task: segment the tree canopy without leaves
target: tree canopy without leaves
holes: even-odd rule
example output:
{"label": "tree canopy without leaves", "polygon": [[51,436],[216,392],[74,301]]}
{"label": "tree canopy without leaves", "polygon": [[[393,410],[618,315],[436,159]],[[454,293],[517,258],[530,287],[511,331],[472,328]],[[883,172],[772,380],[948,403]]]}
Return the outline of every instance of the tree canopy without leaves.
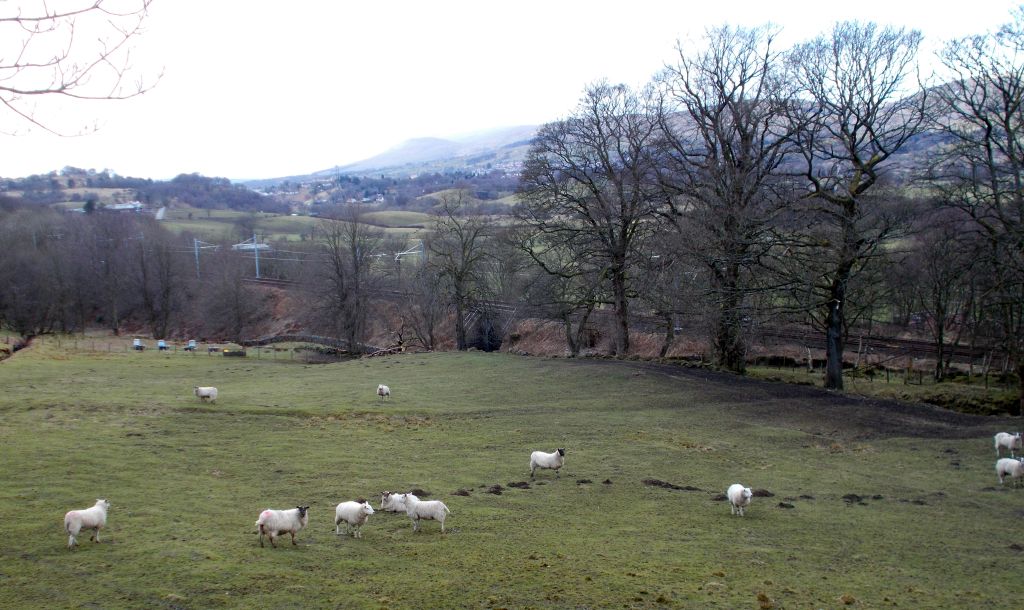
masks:
{"label": "tree canopy without leaves", "polygon": [[824,313],[826,333],[826,388],[842,389],[842,357],[845,342],[847,301],[850,281],[880,255],[883,244],[894,236],[901,224],[881,207],[881,199],[870,196],[882,180],[885,169],[893,169],[892,156],[923,130],[927,97],[923,91],[912,96],[911,80],[916,77],[916,56],[922,37],[919,31],[877,26],[871,23],[845,22],[836,24],[830,35],[823,35],[795,47],[789,54],[790,74],[797,87],[798,103],[791,105],[791,139],[802,157],[802,175],[809,189],[807,219],[808,238],[806,251],[809,262],[822,263],[819,276],[811,280],[817,305]]}
{"label": "tree canopy without leaves", "polygon": [[648,99],[624,86],[599,83],[587,88],[577,108],[569,118],[542,126],[525,161],[521,186],[523,202],[520,218],[552,244],[571,244],[574,249],[584,249],[601,269],[610,289],[610,299],[615,311],[615,352],[624,356],[629,351],[629,294],[635,287],[629,272],[645,236],[656,229],[654,221],[664,209],[664,194],[658,187],[656,164],[656,141],[658,126]]}
{"label": "tree canopy without leaves", "polygon": [[785,120],[792,98],[779,53],[774,46],[774,31],[766,27],[747,29],[725,26],[709,30],[695,49],[679,45],[677,62],[667,67],[659,79],[662,89],[659,118],[663,148],[660,169],[662,182],[669,191],[677,227],[697,239],[686,239],[689,255],[699,261],[708,274],[711,300],[716,310],[712,334],[717,364],[742,373],[747,355],[740,325],[749,296],[755,289],[754,275],[761,259],[774,242],[770,239],[776,217],[793,196],[791,185],[781,167],[794,152],[791,131],[796,127]]}
{"label": "tree canopy without leaves", "polygon": [[60,117],[40,114],[36,109],[42,98],[59,97],[86,100],[126,99],[143,93],[151,86],[138,75],[131,56],[132,45],[141,33],[152,0],[74,0],[67,2],[0,2],[0,105],[7,111],[0,125],[0,131],[12,133],[23,127],[33,125],[55,133],[63,131],[56,126]]}

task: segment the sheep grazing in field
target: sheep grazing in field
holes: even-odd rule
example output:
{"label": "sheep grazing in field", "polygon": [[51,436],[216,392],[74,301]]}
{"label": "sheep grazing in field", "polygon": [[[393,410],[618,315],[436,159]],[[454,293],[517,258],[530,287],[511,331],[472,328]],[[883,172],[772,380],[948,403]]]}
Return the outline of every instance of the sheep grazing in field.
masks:
{"label": "sheep grazing in field", "polygon": [[418,500],[413,494],[400,494],[402,497],[401,501],[406,505],[406,513],[413,520],[414,532],[419,531],[419,520],[436,520],[440,522],[441,528],[441,532],[445,533],[444,523],[446,518],[450,511],[446,505],[442,502],[437,500],[424,501]]}
{"label": "sheep grazing in field", "polygon": [[1011,458],[1014,457],[1014,449],[1020,450],[1022,447],[1022,434],[1019,432],[1013,434],[1004,432],[1000,432],[993,436],[996,454],[998,459],[1000,451],[1003,447],[1009,450]]}
{"label": "sheep grazing in field", "polygon": [[368,517],[374,513],[372,506],[364,499],[360,499],[355,501],[348,501],[338,504],[336,508],[336,534],[340,536],[340,522],[346,522],[346,533],[351,533],[354,538],[361,538],[361,526],[366,523]]}
{"label": "sheep grazing in field", "polygon": [[393,493],[385,490],[381,495],[381,501],[380,510],[389,512],[406,513],[407,509],[405,501],[406,496],[419,500],[417,496],[411,493],[407,494]]}
{"label": "sheep grazing in field", "polygon": [[92,529],[93,533],[89,539],[99,544],[99,530],[106,525],[108,511],[111,503],[104,499],[97,499],[95,505],[87,509],[70,511],[65,514],[64,521],[64,528],[68,536],[68,549],[72,550],[77,544],[76,537],[82,529]]}
{"label": "sheep grazing in field", "polygon": [[530,459],[531,479],[535,477],[535,472],[538,468],[543,469],[553,469],[556,473],[556,478],[559,478],[559,470],[564,464],[565,448],[558,448],[555,452],[547,453],[540,451],[535,451],[531,453]]}
{"label": "sheep grazing in field", "polygon": [[741,484],[737,483],[730,486],[727,490],[726,494],[731,506],[731,514],[735,515],[744,516],[744,508],[749,505],[753,494],[750,488],[745,487]]}
{"label": "sheep grazing in field", "polygon": [[308,525],[308,512],[309,506],[299,506],[293,509],[283,510],[267,509],[261,512],[256,524],[258,530],[260,546],[264,547],[263,539],[265,534],[269,539],[272,546],[276,548],[275,538],[283,533],[290,533],[292,544],[296,546],[295,535]]}
{"label": "sheep grazing in field", "polygon": [[386,399],[390,399],[391,393],[389,386],[381,384],[377,388],[377,394],[382,400]]}
{"label": "sheep grazing in field", "polygon": [[1015,487],[1019,484],[1024,473],[1024,458],[1000,458],[995,465],[995,469],[1001,485],[1004,483],[1004,478],[1007,474],[1013,479],[1013,483]]}
{"label": "sheep grazing in field", "polygon": [[208,400],[211,402],[215,402],[218,395],[218,391],[216,387],[206,387],[194,386],[194,394],[202,403]]}

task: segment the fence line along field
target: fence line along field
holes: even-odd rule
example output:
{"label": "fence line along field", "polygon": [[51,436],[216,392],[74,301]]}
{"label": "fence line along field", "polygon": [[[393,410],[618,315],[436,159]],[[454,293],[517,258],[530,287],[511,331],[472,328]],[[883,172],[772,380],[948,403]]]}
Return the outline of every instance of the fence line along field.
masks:
{"label": "fence line along field", "polygon": [[[964,415],[912,404],[851,398],[812,388],[762,382],[702,370],[639,362],[527,358],[504,354],[464,353],[411,354],[316,365],[284,359],[191,357],[182,352],[82,352],[47,343],[30,346],[0,363],[0,510],[4,523],[0,555],[0,607],[330,608],[573,607],[761,608],[1016,607],[1024,545],[1024,490],[997,484],[992,434],[1016,431],[1017,420]],[[422,521],[419,533],[403,514],[376,511],[361,528],[362,538],[335,535],[335,505],[365,497],[377,508],[384,489],[442,501],[450,510],[443,535],[436,521]],[[287,535],[261,549],[254,523],[264,509],[286,509],[309,505],[308,524],[292,547]],[[92,506],[101,497],[111,503],[99,545],[81,535],[78,550],[69,551],[62,521],[67,511]],[[566,449],[560,476],[540,468],[530,481],[530,452]],[[733,515],[723,493],[734,482],[753,489],[743,516]],[[193,386],[217,386],[217,401],[199,403]],[[377,385],[390,386],[390,401],[378,398]]]}

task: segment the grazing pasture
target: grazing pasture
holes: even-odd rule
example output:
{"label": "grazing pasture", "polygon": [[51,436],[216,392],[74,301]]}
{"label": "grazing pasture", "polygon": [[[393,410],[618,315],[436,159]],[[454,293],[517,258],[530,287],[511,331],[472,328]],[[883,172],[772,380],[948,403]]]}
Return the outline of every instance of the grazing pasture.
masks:
{"label": "grazing pasture", "polygon": [[[505,607],[835,608],[1016,607],[1024,554],[1024,491],[999,487],[993,469],[992,433],[1018,427],[1013,420],[954,414],[922,406],[863,399],[680,367],[633,362],[545,359],[481,353],[410,354],[321,365],[152,351],[108,353],[68,352],[50,342],[21,351],[0,364],[0,513],[4,521],[0,555],[0,607],[328,608]],[[421,499],[442,500],[451,510],[444,535],[430,520],[415,535],[408,516],[377,511],[357,539],[334,534],[334,505],[365,497],[378,507],[381,492],[416,490]],[[297,535],[298,545],[260,548],[254,524],[263,508],[284,509],[309,505],[309,526]],[[100,497],[112,503],[101,541],[69,552],[61,523],[66,510],[92,505]],[[530,452],[567,448],[560,479],[544,469],[529,483]],[[732,517],[724,489],[736,481],[755,490],[744,517]],[[217,403],[201,405],[192,393],[195,385],[217,385]],[[393,399],[381,402],[374,390],[381,383],[391,386]]]}

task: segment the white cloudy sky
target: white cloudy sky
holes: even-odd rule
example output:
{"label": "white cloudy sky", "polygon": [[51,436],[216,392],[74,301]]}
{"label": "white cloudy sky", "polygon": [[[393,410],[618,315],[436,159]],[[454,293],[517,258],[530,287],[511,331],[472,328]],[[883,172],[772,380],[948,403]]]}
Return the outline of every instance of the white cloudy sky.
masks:
{"label": "white cloudy sky", "polygon": [[[548,122],[570,113],[586,84],[602,78],[634,85],[644,84],[673,55],[675,42],[724,22],[753,26],[770,21],[782,27],[785,40],[798,41],[828,29],[835,20],[860,19],[919,28],[934,46],[947,38],[982,32],[1008,20],[1014,2],[991,0],[953,3],[913,2],[904,0],[703,2],[640,0],[401,1],[351,2],[300,0],[154,0],[145,35],[136,42],[135,66],[146,74],[164,74],[157,86],[140,98],[102,103],[81,102],[49,110],[64,125],[99,123],[99,132],[83,137],[60,137],[38,131],[0,136],[0,176],[17,177],[71,166],[112,170],[122,175],[162,179],[188,172],[239,179],[304,174],[372,156],[413,137],[446,137],[499,127]],[[0,15],[20,2],[0,0]]]}

